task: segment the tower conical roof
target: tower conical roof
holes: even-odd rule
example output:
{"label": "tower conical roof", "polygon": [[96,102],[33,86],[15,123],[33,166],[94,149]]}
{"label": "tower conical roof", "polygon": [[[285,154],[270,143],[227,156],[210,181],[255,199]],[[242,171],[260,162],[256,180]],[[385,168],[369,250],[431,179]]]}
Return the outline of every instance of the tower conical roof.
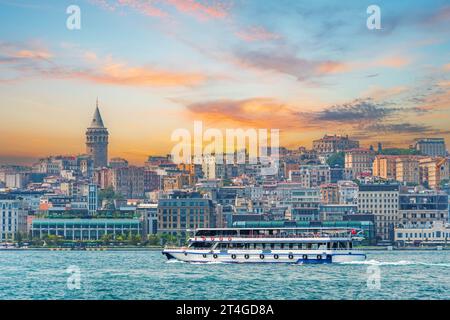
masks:
{"label": "tower conical roof", "polygon": [[98,105],[98,99],[97,101],[96,108],[94,114],[90,127],[91,128],[104,128],[103,120],[102,119]]}

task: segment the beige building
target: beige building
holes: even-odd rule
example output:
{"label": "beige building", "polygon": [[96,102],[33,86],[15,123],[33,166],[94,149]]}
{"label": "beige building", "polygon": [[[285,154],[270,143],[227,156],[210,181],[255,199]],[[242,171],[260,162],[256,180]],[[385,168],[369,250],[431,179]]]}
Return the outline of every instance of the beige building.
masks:
{"label": "beige building", "polygon": [[380,240],[393,240],[393,231],[398,222],[399,196],[399,184],[362,184],[359,186],[358,199],[358,212],[361,214],[373,214],[374,216],[376,236]]}
{"label": "beige building", "polygon": [[441,181],[449,179],[449,158],[429,158],[424,158],[419,161],[419,166],[420,182],[423,184],[427,183],[429,187],[437,190],[440,186]]}
{"label": "beige building", "polygon": [[359,148],[359,142],[354,140],[350,140],[348,136],[332,135],[325,135],[323,138],[313,141],[313,150],[320,154],[329,155],[334,153],[339,152],[345,151],[350,149]]}
{"label": "beige building", "polygon": [[355,177],[365,172],[372,172],[373,164],[375,157],[375,152],[368,149],[359,148],[355,149],[348,150],[345,154],[345,168],[352,169],[353,175]]}
{"label": "beige building", "polygon": [[374,160],[373,163],[372,169],[373,173],[373,176],[375,176],[388,180],[392,179],[396,179],[396,161],[398,158],[398,156],[388,155],[377,155]]}
{"label": "beige building", "polygon": [[420,184],[419,165],[419,160],[412,158],[406,158],[396,158],[396,180],[400,182],[412,184]]}
{"label": "beige building", "polygon": [[289,171],[289,180],[294,183],[299,183],[303,187],[308,188],[317,187],[323,184],[330,183],[331,179],[331,171],[329,165],[301,165],[299,170],[295,170]]}

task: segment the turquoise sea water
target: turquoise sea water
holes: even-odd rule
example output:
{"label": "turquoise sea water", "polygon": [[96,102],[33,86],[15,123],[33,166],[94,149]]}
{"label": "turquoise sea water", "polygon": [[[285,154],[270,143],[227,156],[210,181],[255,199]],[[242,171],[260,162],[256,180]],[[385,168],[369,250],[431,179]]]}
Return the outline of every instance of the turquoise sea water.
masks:
{"label": "turquoise sea water", "polygon": [[[190,264],[178,262],[168,262],[160,252],[141,251],[101,252],[79,251],[58,252],[40,251],[0,251],[0,299],[233,299],[288,299],[292,300],[303,299],[450,299],[450,251],[420,251],[368,252],[368,260],[363,263],[349,264],[305,265],[289,265],[261,264],[255,265],[239,264]],[[68,289],[67,280],[70,275],[66,269],[71,266],[79,268],[80,274],[79,289]],[[374,272],[380,274],[379,282],[367,278]]]}

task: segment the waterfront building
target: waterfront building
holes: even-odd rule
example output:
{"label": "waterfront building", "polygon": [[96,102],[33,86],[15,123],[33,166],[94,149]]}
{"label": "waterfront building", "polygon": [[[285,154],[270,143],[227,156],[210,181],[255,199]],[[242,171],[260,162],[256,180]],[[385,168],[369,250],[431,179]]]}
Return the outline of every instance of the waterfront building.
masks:
{"label": "waterfront building", "polygon": [[108,166],[108,152],[109,134],[107,129],[104,125],[100,112],[98,105],[98,99],[97,104],[91,124],[86,131],[86,153],[93,158],[93,164],[94,168],[99,168]]}
{"label": "waterfront building", "polygon": [[429,190],[417,191],[413,190],[410,192],[400,193],[399,200],[399,225],[404,226],[413,226],[429,224],[435,221],[440,221],[447,222],[449,214],[449,197],[447,193]]}
{"label": "waterfront building", "polygon": [[362,184],[359,186],[358,199],[358,212],[361,214],[373,214],[375,223],[376,235],[379,240],[393,240],[393,229],[398,221],[399,197],[399,185],[392,183],[376,183],[372,184]]}
{"label": "waterfront building", "polygon": [[325,135],[323,138],[313,141],[313,150],[322,155],[330,155],[334,153],[345,151],[351,149],[359,148],[359,141],[349,139],[349,136],[331,135]]}
{"label": "waterfront building", "polygon": [[407,245],[447,245],[450,241],[450,224],[440,221],[436,221],[425,225],[419,225],[399,227],[394,229],[395,237],[395,241],[398,245],[402,246]]}
{"label": "waterfront building", "polygon": [[353,173],[353,177],[356,177],[363,173],[372,172],[373,162],[375,158],[375,152],[369,149],[357,148],[359,149],[353,149],[345,151],[345,168],[351,169]]}
{"label": "waterfront building", "polygon": [[420,151],[421,154],[433,157],[445,157],[447,154],[445,142],[444,138],[421,138],[415,140],[414,148],[419,151]]}
{"label": "waterfront building", "polygon": [[0,242],[4,242],[8,241],[15,240],[19,232],[20,233],[25,233],[27,230],[27,218],[28,212],[26,209],[23,201],[13,196],[0,194]]}
{"label": "waterfront building", "polygon": [[139,213],[143,222],[143,238],[146,239],[148,235],[152,235],[157,234],[158,230],[158,204],[154,203],[148,204],[145,203],[137,205],[136,212]]}
{"label": "waterfront building", "polygon": [[199,193],[195,192],[188,192],[174,191],[174,192],[166,195],[158,200],[158,233],[185,234],[187,229],[204,228],[210,228],[215,226],[215,209],[212,200],[204,197]]}
{"label": "waterfront building", "polygon": [[132,235],[141,235],[142,231],[142,222],[138,219],[62,219],[57,218],[49,219],[39,219],[37,218],[32,220],[31,231],[32,237],[41,239],[49,235],[54,235],[62,237],[67,240],[101,240],[104,235],[109,235],[114,239],[119,235],[125,236]]}

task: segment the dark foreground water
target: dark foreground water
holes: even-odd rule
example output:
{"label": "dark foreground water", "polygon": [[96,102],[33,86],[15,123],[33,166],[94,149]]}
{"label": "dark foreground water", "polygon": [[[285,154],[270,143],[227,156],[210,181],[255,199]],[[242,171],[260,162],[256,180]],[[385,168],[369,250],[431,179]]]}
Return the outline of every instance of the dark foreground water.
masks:
{"label": "dark foreground water", "polygon": [[351,264],[309,265],[290,265],[260,264],[256,265],[218,264],[191,264],[176,262],[169,262],[158,252],[115,252],[111,251],[99,252],[76,252],[0,251],[0,299],[284,299],[450,299],[450,251],[419,252],[415,251],[387,252],[368,252],[368,260],[363,263]]}

